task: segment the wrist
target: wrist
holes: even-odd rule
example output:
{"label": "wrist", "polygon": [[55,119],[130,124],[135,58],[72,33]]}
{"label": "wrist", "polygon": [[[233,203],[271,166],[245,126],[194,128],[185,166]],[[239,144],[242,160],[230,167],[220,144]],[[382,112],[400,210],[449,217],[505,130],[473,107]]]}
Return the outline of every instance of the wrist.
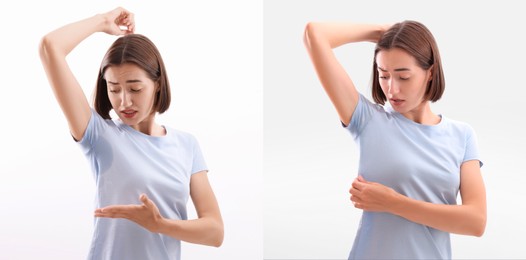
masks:
{"label": "wrist", "polygon": [[174,234],[174,232],[178,231],[181,220],[168,219],[168,218],[161,217],[161,218],[156,221],[156,227],[154,232],[170,236]]}
{"label": "wrist", "polygon": [[156,222],[155,227],[155,228],[154,232],[156,233],[165,234],[168,224],[168,221],[163,216],[155,221]]}
{"label": "wrist", "polygon": [[374,42],[372,43],[377,43],[381,38],[385,32],[386,31],[389,29],[389,26],[381,24],[377,24],[379,25],[371,25],[373,26],[369,41]]}
{"label": "wrist", "polygon": [[95,32],[107,32],[110,30],[107,28],[110,28],[113,21],[111,21],[109,16],[103,13],[99,13],[91,17],[93,24],[94,24]]}
{"label": "wrist", "polygon": [[408,197],[405,196],[393,190],[393,195],[391,200],[389,209],[389,213],[400,216],[402,214],[402,210],[403,210],[406,204]]}

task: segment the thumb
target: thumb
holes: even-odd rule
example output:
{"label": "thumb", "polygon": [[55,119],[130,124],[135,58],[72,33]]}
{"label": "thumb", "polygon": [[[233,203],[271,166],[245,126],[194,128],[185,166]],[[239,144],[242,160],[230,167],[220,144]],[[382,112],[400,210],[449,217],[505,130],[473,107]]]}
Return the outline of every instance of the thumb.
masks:
{"label": "thumb", "polygon": [[358,178],[358,181],[367,183],[367,180],[366,182],[365,177],[364,179],[362,175],[358,175],[357,180]]}
{"label": "thumb", "polygon": [[141,202],[144,204],[149,206],[151,203],[151,202],[147,196],[146,194],[141,194],[140,197]]}

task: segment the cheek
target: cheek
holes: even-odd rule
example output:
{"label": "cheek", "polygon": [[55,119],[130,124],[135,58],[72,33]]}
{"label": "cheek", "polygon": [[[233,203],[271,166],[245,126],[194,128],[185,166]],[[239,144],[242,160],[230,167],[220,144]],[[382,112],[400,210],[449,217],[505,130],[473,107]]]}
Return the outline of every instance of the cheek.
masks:
{"label": "cheek", "polygon": [[120,94],[116,94],[108,93],[108,98],[113,109],[119,109],[119,106],[120,108],[122,102],[121,101],[121,96]]}
{"label": "cheek", "polygon": [[385,81],[381,80],[380,79],[379,84],[381,89],[384,93],[384,94],[388,92],[388,85]]}
{"label": "cheek", "polygon": [[120,99],[118,95],[113,95],[110,93],[108,93],[108,97],[112,106],[115,107],[120,101]]}
{"label": "cheek", "polygon": [[137,96],[136,102],[142,104],[143,107],[149,107],[149,108],[153,107],[155,96],[154,98],[154,93],[144,93],[144,94]]}

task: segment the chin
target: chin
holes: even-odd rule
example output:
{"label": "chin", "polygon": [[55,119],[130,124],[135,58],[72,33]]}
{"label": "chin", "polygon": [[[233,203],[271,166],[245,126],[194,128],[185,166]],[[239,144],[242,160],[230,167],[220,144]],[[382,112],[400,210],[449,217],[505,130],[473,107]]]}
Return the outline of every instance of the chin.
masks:
{"label": "chin", "polygon": [[132,118],[129,118],[123,117],[119,115],[119,119],[125,124],[131,126],[136,125],[138,120],[137,119],[136,117]]}

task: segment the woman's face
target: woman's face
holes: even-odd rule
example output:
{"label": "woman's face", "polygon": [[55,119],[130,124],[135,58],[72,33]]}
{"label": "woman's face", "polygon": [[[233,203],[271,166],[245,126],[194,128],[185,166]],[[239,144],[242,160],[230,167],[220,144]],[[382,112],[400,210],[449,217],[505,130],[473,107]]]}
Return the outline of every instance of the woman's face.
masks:
{"label": "woman's face", "polygon": [[105,72],[104,77],[107,83],[108,97],[115,112],[124,123],[136,129],[139,129],[139,124],[153,122],[154,112],[152,109],[154,101],[154,95],[158,88],[156,83],[149,78],[144,70],[132,63],[126,63],[121,65],[108,67]]}
{"label": "woman's face", "polygon": [[418,66],[415,58],[403,50],[398,48],[393,48],[388,50],[382,50],[377,53],[376,60],[380,85],[384,93],[394,110],[404,115],[419,110],[428,101],[423,99],[426,91],[426,87],[431,79],[431,69],[425,70]]}

